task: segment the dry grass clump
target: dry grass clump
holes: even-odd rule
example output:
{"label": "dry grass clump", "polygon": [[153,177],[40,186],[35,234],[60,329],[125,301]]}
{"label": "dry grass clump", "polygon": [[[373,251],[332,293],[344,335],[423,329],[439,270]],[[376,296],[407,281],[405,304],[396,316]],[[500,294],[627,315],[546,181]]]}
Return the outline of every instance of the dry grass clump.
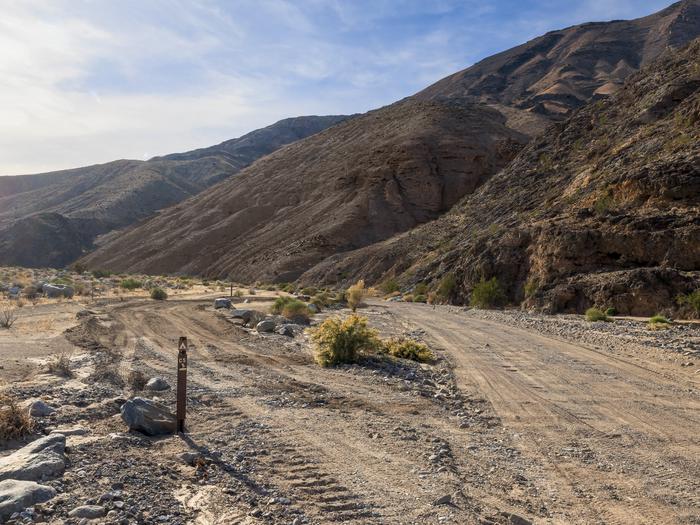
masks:
{"label": "dry grass clump", "polygon": [[11,328],[16,321],[18,316],[17,307],[9,302],[2,302],[0,305],[0,328],[8,329]]}
{"label": "dry grass clump", "polygon": [[291,296],[279,296],[274,302],[270,310],[274,314],[283,316],[286,318],[298,323],[307,323],[311,316],[308,306],[303,302]]}
{"label": "dry grass clump", "polygon": [[365,281],[360,278],[357,283],[351,286],[347,290],[346,295],[346,299],[349,307],[350,307],[354,313],[356,310],[362,303],[367,294],[367,290],[365,286]]}
{"label": "dry grass clump", "polygon": [[653,330],[660,330],[669,328],[672,323],[669,319],[659,314],[657,314],[649,319],[649,328]]}
{"label": "dry grass clump", "polygon": [[326,319],[310,336],[317,346],[315,359],[319,365],[326,367],[346,363],[355,363],[361,356],[373,353],[382,346],[375,330],[368,327],[367,319],[356,315],[352,315],[346,319],[332,318]]}
{"label": "dry grass clump", "polygon": [[144,373],[140,370],[131,370],[128,374],[126,378],[126,382],[129,387],[134,391],[142,391],[145,387],[148,381],[148,379]]}
{"label": "dry grass clump", "polygon": [[0,441],[6,441],[20,438],[33,432],[35,426],[34,421],[29,414],[28,410],[21,408],[18,403],[16,397],[6,393],[0,393]]}
{"label": "dry grass clump", "polygon": [[48,361],[47,366],[47,372],[58,376],[63,377],[69,378],[74,376],[73,372],[70,365],[70,357],[65,354],[60,354]]}
{"label": "dry grass clump", "polygon": [[385,352],[397,358],[407,359],[423,363],[434,362],[435,356],[426,344],[407,338],[392,338],[384,342],[383,347]]}

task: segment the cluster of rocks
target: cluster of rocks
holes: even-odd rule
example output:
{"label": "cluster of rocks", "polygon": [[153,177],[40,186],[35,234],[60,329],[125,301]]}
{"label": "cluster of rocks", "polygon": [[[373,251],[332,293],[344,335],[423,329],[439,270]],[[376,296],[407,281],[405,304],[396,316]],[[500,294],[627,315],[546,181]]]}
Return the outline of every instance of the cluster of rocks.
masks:
{"label": "cluster of rocks", "polygon": [[675,323],[665,330],[650,330],[647,322],[627,319],[615,319],[611,322],[589,322],[577,315],[546,315],[513,310],[499,311],[470,309],[466,314],[489,320],[494,320],[544,333],[576,342],[580,342],[604,349],[613,350],[622,350],[634,345],[677,353],[700,365],[700,325]]}
{"label": "cluster of rocks", "polygon": [[294,337],[303,332],[304,327],[282,316],[272,315],[255,310],[249,309],[233,309],[227,316],[227,318],[245,328],[254,329],[257,333],[264,334],[271,334],[273,333],[289,337]]}
{"label": "cluster of rocks", "polygon": [[55,497],[57,493],[54,488],[43,483],[61,476],[65,470],[67,462],[65,451],[66,437],[62,434],[54,433],[36,440],[7,456],[0,458],[0,521],[31,518],[34,510],[24,511],[38,504],[43,503]]}

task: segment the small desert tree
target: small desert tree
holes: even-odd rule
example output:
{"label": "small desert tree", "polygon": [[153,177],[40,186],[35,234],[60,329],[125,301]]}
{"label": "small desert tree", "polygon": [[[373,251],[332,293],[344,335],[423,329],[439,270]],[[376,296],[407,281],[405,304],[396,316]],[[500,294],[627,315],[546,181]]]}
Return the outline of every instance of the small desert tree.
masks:
{"label": "small desert tree", "polygon": [[17,318],[17,309],[13,305],[7,304],[0,304],[0,328],[10,329],[15,322]]}
{"label": "small desert tree", "polygon": [[354,313],[359,306],[360,306],[365,297],[367,293],[365,286],[365,281],[361,279],[357,283],[349,287],[346,294],[347,302]]}

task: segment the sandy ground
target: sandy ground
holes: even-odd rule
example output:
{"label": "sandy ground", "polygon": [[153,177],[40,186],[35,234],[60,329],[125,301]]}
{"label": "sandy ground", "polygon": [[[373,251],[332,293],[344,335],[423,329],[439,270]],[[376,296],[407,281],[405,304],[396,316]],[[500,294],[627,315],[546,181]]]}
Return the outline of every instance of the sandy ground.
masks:
{"label": "sandy ground", "polygon": [[[211,295],[194,293],[159,302],[141,298],[97,301],[79,321],[68,307],[51,306],[57,319],[53,330],[37,340],[35,357],[73,347],[76,356],[113,354],[123,376],[133,368],[175,382],[176,342],[181,334],[189,338],[188,434],[154,440],[126,432],[117,412],[120,400],[133,394],[128,386],[90,381],[91,359],[75,358],[78,377],[68,381],[33,372],[26,382],[16,381],[21,370],[13,366],[0,371],[0,378],[13,380],[12,391],[23,397],[40,396],[61,409],[41,424],[47,427],[80,424],[90,429],[88,436],[69,439],[71,463],[62,480],[53,483],[62,493],[41,512],[38,521],[72,523],[65,514],[77,505],[104,500],[100,495],[119,486],[119,517],[127,523],[368,523],[700,523],[700,376],[665,361],[659,348],[629,353],[605,351],[489,319],[481,319],[455,308],[373,301],[362,312],[385,336],[407,334],[427,341],[441,357],[434,365],[379,360],[333,369],[321,369],[314,363],[307,336],[261,335],[244,330],[211,308]],[[0,351],[19,360],[33,346],[18,330],[0,337]],[[247,307],[263,309],[273,296],[253,296]],[[187,451],[200,455],[194,467],[177,456]],[[66,337],[56,334],[71,317],[75,326]],[[175,406],[172,391],[161,395],[163,402]]]}

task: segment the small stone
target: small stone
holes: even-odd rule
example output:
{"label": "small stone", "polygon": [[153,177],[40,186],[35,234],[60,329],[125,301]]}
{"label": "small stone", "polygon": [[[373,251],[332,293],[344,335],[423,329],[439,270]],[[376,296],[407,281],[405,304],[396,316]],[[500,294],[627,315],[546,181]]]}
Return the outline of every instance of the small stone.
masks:
{"label": "small stone", "polygon": [[452,495],[451,497],[450,493],[439,498],[433,502],[434,507],[435,506],[444,505],[448,505],[452,503]]}
{"label": "small stone", "polygon": [[106,511],[105,507],[97,505],[83,505],[76,508],[69,512],[69,517],[89,519],[88,520],[100,518],[106,516]]}

